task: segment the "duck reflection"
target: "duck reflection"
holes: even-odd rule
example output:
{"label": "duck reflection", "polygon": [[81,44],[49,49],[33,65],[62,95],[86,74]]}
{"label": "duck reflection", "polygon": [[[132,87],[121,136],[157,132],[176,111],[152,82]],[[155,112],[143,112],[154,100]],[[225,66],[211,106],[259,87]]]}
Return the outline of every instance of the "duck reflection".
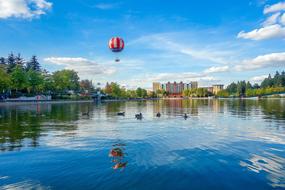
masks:
{"label": "duck reflection", "polygon": [[111,167],[115,170],[121,169],[122,171],[125,167],[126,168],[128,162],[125,159],[126,152],[125,154],[124,149],[125,151],[124,147],[127,145],[123,144],[119,143],[120,144],[114,144],[112,149],[111,149],[109,153],[109,157],[113,157],[112,158],[111,162],[116,164]]}

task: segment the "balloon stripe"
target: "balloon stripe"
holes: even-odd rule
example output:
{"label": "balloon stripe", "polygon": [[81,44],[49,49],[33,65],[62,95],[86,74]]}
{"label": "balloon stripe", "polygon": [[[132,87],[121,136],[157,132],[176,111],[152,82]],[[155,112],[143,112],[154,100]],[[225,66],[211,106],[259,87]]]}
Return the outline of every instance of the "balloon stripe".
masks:
{"label": "balloon stripe", "polygon": [[120,47],[120,38],[116,37],[116,49],[119,49]]}

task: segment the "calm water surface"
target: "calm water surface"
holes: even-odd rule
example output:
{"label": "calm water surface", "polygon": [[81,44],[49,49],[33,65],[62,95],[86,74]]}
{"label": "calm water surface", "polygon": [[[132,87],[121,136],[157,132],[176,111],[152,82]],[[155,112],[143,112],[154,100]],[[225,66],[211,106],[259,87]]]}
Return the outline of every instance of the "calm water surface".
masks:
{"label": "calm water surface", "polygon": [[[138,189],[264,189],[285,189],[285,99],[274,100],[179,100],[111,103],[100,104],[86,103],[7,105],[0,105],[0,189]],[[136,120],[133,114],[143,112],[143,120]],[[125,117],[116,115],[120,111],[126,111]],[[182,113],[188,113],[190,117],[186,120],[182,117]],[[160,118],[155,117],[157,112],[163,113]]]}

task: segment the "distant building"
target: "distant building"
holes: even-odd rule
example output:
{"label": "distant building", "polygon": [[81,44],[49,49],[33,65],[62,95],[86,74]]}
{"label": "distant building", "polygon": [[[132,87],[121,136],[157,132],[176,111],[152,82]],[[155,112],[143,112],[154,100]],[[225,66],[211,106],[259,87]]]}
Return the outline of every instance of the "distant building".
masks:
{"label": "distant building", "polygon": [[162,86],[161,83],[157,82],[153,82],[153,92],[157,92],[158,90],[162,90]]}
{"label": "distant building", "polygon": [[175,82],[173,83],[169,83],[171,82],[166,83],[166,92],[168,92],[170,96],[182,96],[182,95],[184,88],[184,83],[182,81],[179,83]]}
{"label": "distant building", "polygon": [[190,84],[191,85],[190,89],[197,89],[198,87],[198,82],[196,81],[191,81]]}
{"label": "distant building", "polygon": [[169,82],[162,84],[157,82],[153,82],[153,91],[156,92],[158,90],[162,90],[166,91],[169,96],[174,97],[182,97],[183,95],[183,91],[185,90],[189,90],[194,88],[198,88],[198,82],[194,81],[189,83],[183,83],[182,81],[180,82],[172,82],[174,83]]}
{"label": "distant building", "polygon": [[213,87],[213,94],[217,95],[216,94],[220,91],[223,90],[224,85],[220,84],[215,85],[211,86]]}

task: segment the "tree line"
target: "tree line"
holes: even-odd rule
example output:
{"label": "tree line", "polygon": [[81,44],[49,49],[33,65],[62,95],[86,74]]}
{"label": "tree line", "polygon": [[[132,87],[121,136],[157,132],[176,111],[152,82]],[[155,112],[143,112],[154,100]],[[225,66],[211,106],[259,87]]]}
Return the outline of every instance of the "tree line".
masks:
{"label": "tree line", "polygon": [[110,82],[112,83],[107,83],[105,89],[103,90],[104,92],[105,93],[114,98],[130,98],[128,99],[137,98],[153,98],[157,97],[156,93],[153,92],[149,93],[148,94],[147,90],[139,87],[137,89],[133,90],[127,89],[114,82]]}
{"label": "tree line", "polygon": [[65,95],[71,93],[71,91],[80,92],[92,92],[94,89],[94,87],[91,80],[80,80],[76,71],[66,69],[57,71],[50,73],[46,70],[42,68],[36,56],[32,56],[28,61],[22,58],[20,54],[15,55],[12,53],[10,53],[7,58],[3,57],[0,57],[0,92],[1,96],[10,97],[18,97],[24,95],[28,96],[32,96],[40,94],[48,95],[57,96]]}
{"label": "tree line", "polygon": [[[33,56],[27,61],[18,54],[16,55],[11,53],[6,57],[0,57],[0,98],[27,96],[44,95],[51,95],[52,97],[57,99],[74,97],[79,98],[90,98],[91,94],[99,91],[104,92],[112,98],[145,98],[155,96],[152,94],[148,94],[146,90],[138,87],[136,90],[127,90],[116,83],[107,83],[105,89],[95,88],[91,80],[80,80],[77,71],[65,69],[51,73],[44,69],[42,67],[38,60],[37,56]],[[81,97],[75,97],[79,95]]]}
{"label": "tree line", "polygon": [[237,83],[233,82],[229,85],[228,85],[226,89],[219,92],[218,92],[217,96],[224,97],[230,97],[228,96],[237,97],[250,97],[257,96],[268,95],[281,92],[285,92],[285,71],[279,72],[277,70],[273,78],[270,73],[263,81],[262,81],[260,85],[256,83],[252,84],[248,81],[242,80],[244,81],[238,81]]}

